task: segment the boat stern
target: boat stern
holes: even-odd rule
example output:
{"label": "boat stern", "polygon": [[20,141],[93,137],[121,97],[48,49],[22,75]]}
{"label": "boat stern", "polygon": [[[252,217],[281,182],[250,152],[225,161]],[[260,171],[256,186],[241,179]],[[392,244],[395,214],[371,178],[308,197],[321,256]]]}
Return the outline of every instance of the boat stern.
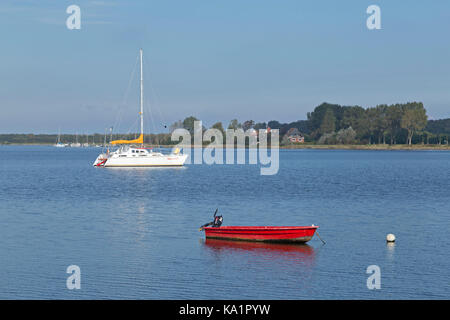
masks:
{"label": "boat stern", "polygon": [[100,154],[96,159],[93,164],[93,166],[98,167],[104,167],[106,162],[108,159],[108,155],[106,154]]}

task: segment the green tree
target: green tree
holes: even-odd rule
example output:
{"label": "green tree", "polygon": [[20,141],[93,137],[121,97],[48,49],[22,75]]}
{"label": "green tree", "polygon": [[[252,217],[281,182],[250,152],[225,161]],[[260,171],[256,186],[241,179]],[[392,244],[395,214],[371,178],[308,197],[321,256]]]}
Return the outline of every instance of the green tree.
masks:
{"label": "green tree", "polygon": [[342,129],[337,132],[336,137],[337,142],[343,144],[353,144],[355,141],[356,135],[356,131],[351,127],[350,127],[346,129]]}
{"label": "green tree", "polygon": [[283,125],[279,122],[275,120],[270,120],[272,121],[269,121],[267,125],[272,129],[280,129],[282,126]]}
{"label": "green tree", "polygon": [[376,128],[377,116],[377,112],[375,108],[370,108],[366,109],[366,121],[367,129],[369,136],[369,143],[370,145],[373,141],[372,137],[373,138],[375,134]]}
{"label": "green tree", "polygon": [[321,125],[319,129],[319,133],[322,135],[328,133],[332,133],[334,132],[336,128],[336,123],[335,125],[336,119],[332,110],[330,109],[328,109],[325,113]]}
{"label": "green tree", "polygon": [[339,127],[342,128],[347,128],[352,127],[356,133],[357,137],[360,139],[364,137],[368,132],[368,127],[366,111],[365,109],[359,106],[355,106],[353,107],[344,107],[343,115],[341,123]]}
{"label": "green tree", "polygon": [[242,128],[242,126],[238,121],[237,119],[232,119],[234,120],[231,120],[229,125],[228,128],[229,129],[238,130],[236,129]]}
{"label": "green tree", "polygon": [[436,134],[438,133],[442,133],[448,135],[450,135],[450,117],[446,119],[434,120],[430,120],[427,122],[426,131]]}
{"label": "green tree", "polygon": [[412,102],[414,103],[408,103],[403,106],[403,114],[401,120],[401,127],[407,130],[408,133],[407,138],[407,144],[412,145],[412,138],[415,132],[423,129],[427,124],[427,120],[426,109],[424,108],[422,103]]}
{"label": "green tree", "polygon": [[249,129],[253,128],[255,124],[256,123],[252,120],[248,120],[244,122],[242,126],[243,130],[246,131]]}
{"label": "green tree", "polygon": [[225,132],[224,128],[223,127],[222,122],[217,122],[211,126],[211,128],[216,129],[222,132],[223,135]]}
{"label": "green tree", "polygon": [[390,105],[386,110],[386,116],[387,126],[390,136],[390,143],[391,145],[396,143],[396,137],[398,133],[401,128],[401,121],[403,112],[402,111],[401,105],[397,104],[393,105]]}
{"label": "green tree", "polygon": [[389,124],[387,116],[387,112],[388,106],[386,105],[378,105],[375,109],[375,114],[376,118],[375,123],[375,132],[378,137],[378,144],[381,144],[381,139],[383,139],[383,143],[385,143],[385,133],[389,126]]}
{"label": "green tree", "polygon": [[191,116],[186,118],[185,118],[183,122],[183,128],[189,131],[192,136],[194,133],[194,122],[199,120],[193,116]]}
{"label": "green tree", "polygon": [[254,129],[256,130],[265,129],[267,128],[267,124],[264,122],[262,123],[257,123],[254,125]]}
{"label": "green tree", "polygon": [[330,117],[330,110],[333,115],[335,119],[334,122],[334,126],[335,126],[334,130],[339,130],[341,127],[341,123],[343,119],[344,111],[347,107],[343,107],[336,104],[323,103],[316,107],[313,112],[308,113],[307,116],[309,124],[309,131],[313,137],[317,137],[323,133],[321,129],[322,124],[324,123],[324,119],[328,112],[328,117]]}

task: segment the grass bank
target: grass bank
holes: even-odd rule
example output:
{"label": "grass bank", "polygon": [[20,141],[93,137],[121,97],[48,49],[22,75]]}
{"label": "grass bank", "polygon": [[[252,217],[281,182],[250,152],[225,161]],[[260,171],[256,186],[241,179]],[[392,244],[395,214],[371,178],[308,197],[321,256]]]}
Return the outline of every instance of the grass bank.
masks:
{"label": "grass bank", "polygon": [[382,144],[360,145],[327,145],[305,144],[295,144],[297,145],[282,146],[279,148],[286,149],[325,149],[348,150],[450,150],[450,145],[424,145],[420,144],[412,145],[404,145],[400,144],[394,145]]}

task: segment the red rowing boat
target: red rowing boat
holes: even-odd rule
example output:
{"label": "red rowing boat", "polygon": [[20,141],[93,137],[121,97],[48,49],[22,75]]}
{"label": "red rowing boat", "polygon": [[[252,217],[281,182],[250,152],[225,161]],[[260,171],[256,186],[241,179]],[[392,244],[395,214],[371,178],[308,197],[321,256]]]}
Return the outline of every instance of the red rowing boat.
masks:
{"label": "red rowing boat", "polygon": [[206,238],[233,240],[254,241],[281,242],[291,242],[306,243],[312,238],[318,226],[223,226],[217,227],[203,227],[202,230],[204,230]]}

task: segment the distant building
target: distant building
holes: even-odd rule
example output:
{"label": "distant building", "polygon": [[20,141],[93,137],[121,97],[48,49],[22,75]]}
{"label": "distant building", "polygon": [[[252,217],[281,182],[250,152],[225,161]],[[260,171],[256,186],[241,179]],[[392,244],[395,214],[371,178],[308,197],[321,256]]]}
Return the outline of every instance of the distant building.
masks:
{"label": "distant building", "polygon": [[289,129],[285,136],[285,139],[292,143],[304,143],[304,137],[299,131],[297,128],[292,128],[290,129]]}

